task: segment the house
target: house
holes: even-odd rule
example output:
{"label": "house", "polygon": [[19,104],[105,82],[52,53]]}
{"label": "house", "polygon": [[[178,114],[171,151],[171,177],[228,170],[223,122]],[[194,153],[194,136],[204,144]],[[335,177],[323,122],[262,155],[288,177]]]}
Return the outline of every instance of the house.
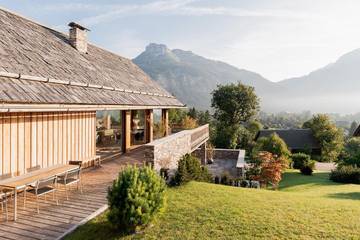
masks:
{"label": "house", "polygon": [[281,138],[282,138],[287,145],[290,151],[294,153],[295,152],[309,151],[313,154],[320,154],[321,150],[320,146],[317,140],[314,136],[311,130],[312,129],[281,129],[271,130],[265,129],[259,131],[255,138],[255,141],[260,138],[263,137],[269,137],[271,134],[276,133]]}
{"label": "house", "polygon": [[[184,105],[155,82],[130,60],[89,43],[87,39],[88,29],[73,22],[69,24],[69,34],[62,33],[0,8],[0,152],[0,176],[5,175],[17,176],[28,172],[33,168],[45,168],[58,164],[65,164],[72,160],[77,160],[91,164],[97,154],[105,157],[130,151],[134,147],[154,142],[153,137],[154,111],[160,114],[162,123],[165,127],[164,138],[169,135],[168,120],[168,110],[172,108],[183,108]],[[199,146],[207,140],[208,129],[204,127],[201,137],[193,140],[198,142],[194,148]]]}

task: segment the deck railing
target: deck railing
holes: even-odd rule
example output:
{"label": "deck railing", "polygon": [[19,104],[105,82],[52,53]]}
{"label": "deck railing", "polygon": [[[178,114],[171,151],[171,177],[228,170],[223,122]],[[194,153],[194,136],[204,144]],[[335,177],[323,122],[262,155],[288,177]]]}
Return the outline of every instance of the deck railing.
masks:
{"label": "deck railing", "polygon": [[154,141],[145,145],[146,151],[145,155],[148,161],[154,164],[155,169],[166,168],[173,169],[177,167],[177,163],[180,158],[184,155],[192,152],[208,140],[209,136],[209,124],[197,128],[189,130],[184,130],[163,138]]}
{"label": "deck railing", "polygon": [[209,124],[207,124],[200,127],[190,130],[191,132],[191,149],[194,150],[198,148],[199,146],[209,139]]}

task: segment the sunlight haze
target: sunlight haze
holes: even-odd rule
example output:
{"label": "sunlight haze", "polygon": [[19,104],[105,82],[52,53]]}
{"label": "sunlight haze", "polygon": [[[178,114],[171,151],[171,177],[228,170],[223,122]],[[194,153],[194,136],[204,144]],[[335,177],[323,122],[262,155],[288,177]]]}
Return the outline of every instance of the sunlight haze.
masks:
{"label": "sunlight haze", "polygon": [[70,1],[40,1],[0,0],[0,5],[44,24],[65,32],[70,21],[79,22],[92,30],[89,35],[91,42],[129,58],[134,58],[144,50],[145,46],[151,42],[166,44],[171,49],[178,48],[191,51],[205,57],[226,62],[239,68],[255,71],[271,81],[278,81],[288,78],[305,75],[334,61],[342,55],[360,46],[359,14],[360,6],[360,1],[333,1],[326,0],[312,1],[308,0],[294,1],[204,1],[200,0],[140,1]]}

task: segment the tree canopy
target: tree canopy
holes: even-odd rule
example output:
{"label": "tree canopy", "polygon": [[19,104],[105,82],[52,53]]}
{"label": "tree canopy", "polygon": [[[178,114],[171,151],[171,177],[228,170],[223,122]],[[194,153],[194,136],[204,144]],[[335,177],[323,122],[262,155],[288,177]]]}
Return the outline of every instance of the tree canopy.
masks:
{"label": "tree canopy", "polygon": [[360,138],[358,137],[353,137],[348,140],[345,145],[339,161],[338,162],[339,165],[350,165],[360,167]]}
{"label": "tree canopy", "polygon": [[252,154],[254,158],[261,152],[266,151],[283,158],[288,160],[291,154],[286,144],[275,132],[268,137],[262,137],[258,139],[253,149],[253,150]]}
{"label": "tree canopy", "polygon": [[227,125],[231,125],[238,124],[248,121],[259,112],[259,100],[255,93],[255,89],[253,87],[238,83],[239,84],[219,85],[212,93],[212,101],[211,106],[216,110],[214,115],[215,119]]}
{"label": "tree canopy", "polygon": [[329,162],[336,161],[343,147],[344,143],[344,135],[342,130],[337,128],[334,123],[332,123],[328,115],[324,114],[318,114],[313,116],[313,118],[303,124],[303,128],[310,128],[313,132],[316,139],[318,140],[321,147],[321,160]]}

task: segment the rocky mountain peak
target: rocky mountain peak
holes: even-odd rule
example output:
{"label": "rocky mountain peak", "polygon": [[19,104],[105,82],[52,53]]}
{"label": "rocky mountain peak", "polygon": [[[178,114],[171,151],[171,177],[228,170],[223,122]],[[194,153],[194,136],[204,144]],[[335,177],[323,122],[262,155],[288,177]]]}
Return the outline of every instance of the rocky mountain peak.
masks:
{"label": "rocky mountain peak", "polygon": [[147,46],[146,47],[146,52],[154,56],[160,56],[165,55],[171,52],[171,50],[167,48],[168,47],[164,44],[161,44],[151,43]]}

